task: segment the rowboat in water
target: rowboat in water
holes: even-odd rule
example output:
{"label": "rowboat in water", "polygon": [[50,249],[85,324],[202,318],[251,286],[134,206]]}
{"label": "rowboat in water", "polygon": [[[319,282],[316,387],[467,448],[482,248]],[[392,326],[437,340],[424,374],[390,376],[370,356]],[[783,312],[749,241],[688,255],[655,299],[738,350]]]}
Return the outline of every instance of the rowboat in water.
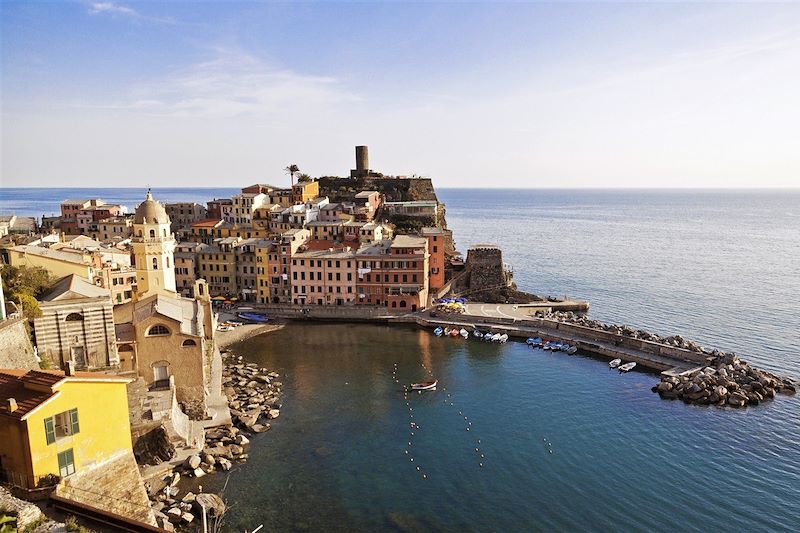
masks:
{"label": "rowboat in water", "polygon": [[419,383],[415,383],[410,386],[411,390],[417,390],[422,391],[431,390],[435,390],[438,383],[438,379],[433,381],[428,381]]}
{"label": "rowboat in water", "polygon": [[609,362],[609,367],[612,368],[616,368],[622,363],[621,359],[617,358],[618,359],[614,359]]}
{"label": "rowboat in water", "polygon": [[619,366],[618,369],[621,372],[627,372],[631,370],[636,366],[636,362],[630,362]]}

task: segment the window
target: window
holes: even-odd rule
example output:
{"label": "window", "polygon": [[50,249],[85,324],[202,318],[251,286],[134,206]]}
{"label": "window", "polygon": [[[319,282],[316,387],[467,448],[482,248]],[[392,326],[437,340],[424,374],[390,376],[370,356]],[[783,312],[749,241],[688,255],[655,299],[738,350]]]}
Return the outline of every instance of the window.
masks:
{"label": "window", "polygon": [[84,318],[82,314],[78,313],[69,313],[65,319],[65,321],[83,321]]}
{"label": "window", "polygon": [[195,341],[191,339],[187,339],[182,342],[182,346],[185,347],[189,347],[196,346],[196,342]]}
{"label": "window", "polygon": [[157,324],[150,327],[147,331],[146,336],[165,336],[170,334],[169,329],[165,326],[161,324]]}
{"label": "window", "polygon": [[50,444],[62,438],[79,433],[79,428],[78,413],[77,409],[72,409],[44,419],[46,442]]}
{"label": "window", "polygon": [[154,269],[158,269],[158,267],[157,258],[153,258],[152,261],[152,268]]}
{"label": "window", "polygon": [[63,478],[75,473],[74,457],[73,450],[72,448],[58,454],[59,474]]}

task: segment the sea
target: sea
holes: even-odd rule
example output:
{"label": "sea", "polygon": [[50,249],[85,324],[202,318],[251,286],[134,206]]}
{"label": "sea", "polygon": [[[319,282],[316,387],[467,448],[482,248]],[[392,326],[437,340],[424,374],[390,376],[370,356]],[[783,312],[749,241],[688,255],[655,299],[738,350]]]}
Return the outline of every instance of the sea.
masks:
{"label": "sea", "polygon": [[[645,372],[617,373],[597,358],[548,353],[516,342],[496,346],[474,340],[442,339],[420,329],[362,324],[292,323],[279,331],[250,339],[232,347],[236,354],[280,373],[284,387],[283,406],[270,431],[253,437],[247,461],[226,474],[195,480],[206,490],[221,490],[230,507],[223,524],[226,531],[252,531],[260,525],[267,531],[598,531],[797,531],[800,526],[800,396],[779,396],[773,401],[739,410],[663,401],[650,390],[659,377]],[[542,295],[565,295],[590,301],[589,317],[669,335],[678,334],[707,346],[735,352],[754,365],[800,379],[800,190],[562,190],[442,189],[438,191],[459,251],[480,243],[498,243],[520,289]],[[61,199],[97,196],[133,207],[145,196],[140,189],[0,189],[0,213],[39,216],[57,212]],[[232,194],[234,189],[185,189],[153,189],[159,201],[203,201]],[[432,377],[439,379],[438,391],[405,395],[403,385]]]}

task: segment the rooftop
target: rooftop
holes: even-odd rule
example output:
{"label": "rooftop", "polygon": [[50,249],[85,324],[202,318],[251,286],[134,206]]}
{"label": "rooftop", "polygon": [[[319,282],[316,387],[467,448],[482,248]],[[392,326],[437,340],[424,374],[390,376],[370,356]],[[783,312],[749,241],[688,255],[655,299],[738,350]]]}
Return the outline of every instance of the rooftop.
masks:
{"label": "rooftop", "polygon": [[368,197],[372,195],[378,193],[378,191],[374,191],[370,190],[371,191],[362,191],[358,193],[353,197],[356,198],[370,198]]}
{"label": "rooftop", "polygon": [[79,276],[74,273],[63,278],[56,283],[51,291],[41,299],[44,302],[49,302],[76,299],[103,297],[110,298],[110,291],[106,288],[99,287]]}
{"label": "rooftop", "polygon": [[393,248],[410,248],[425,247],[428,241],[424,238],[406,235],[397,235],[394,239],[391,246]]}
{"label": "rooftop", "polygon": [[[65,381],[82,381],[115,382],[128,383],[129,379],[107,374],[87,372],[76,372],[71,376],[66,376],[63,371],[40,370],[0,369],[0,415],[20,420],[24,419],[51,398],[55,396],[58,388]],[[8,407],[8,400],[13,398],[16,402],[18,408],[11,412]]]}
{"label": "rooftop", "polygon": [[92,264],[89,260],[84,260],[82,254],[77,254],[74,252],[67,252],[38,246],[26,245],[20,245],[12,247],[12,250],[17,252],[51,258],[51,259],[89,266]]}

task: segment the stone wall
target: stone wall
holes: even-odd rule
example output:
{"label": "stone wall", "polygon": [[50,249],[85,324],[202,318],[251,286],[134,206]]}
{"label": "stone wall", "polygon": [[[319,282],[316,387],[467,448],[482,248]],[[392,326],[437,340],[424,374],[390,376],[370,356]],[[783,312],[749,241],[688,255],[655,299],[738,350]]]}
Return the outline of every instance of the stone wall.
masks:
{"label": "stone wall", "polygon": [[63,480],[57,491],[58,495],[65,498],[152,525],[156,525],[155,517],[150,507],[149,499],[132,452],[128,451],[89,470],[77,472]]}
{"label": "stone wall", "polygon": [[7,490],[0,485],[0,514],[16,517],[17,520],[15,525],[18,531],[25,531],[33,524],[39,523],[44,517],[40,509],[35,505],[15,497]]}
{"label": "stone wall", "polygon": [[28,332],[27,323],[26,319],[19,318],[17,319],[11,319],[0,322],[0,368],[38,369],[39,367]]}

